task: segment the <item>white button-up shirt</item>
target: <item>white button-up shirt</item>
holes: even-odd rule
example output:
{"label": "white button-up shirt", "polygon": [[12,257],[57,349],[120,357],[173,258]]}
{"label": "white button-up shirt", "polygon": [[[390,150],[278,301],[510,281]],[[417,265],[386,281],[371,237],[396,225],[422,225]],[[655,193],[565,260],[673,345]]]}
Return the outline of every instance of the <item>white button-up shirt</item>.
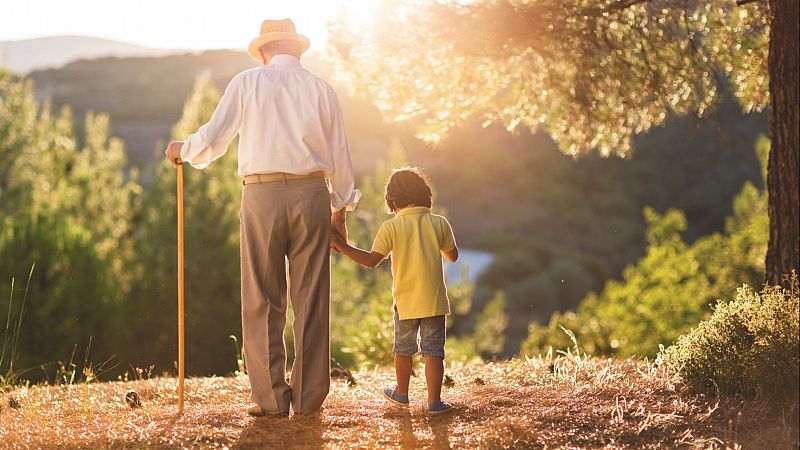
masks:
{"label": "white button-up shirt", "polygon": [[244,71],[231,80],[210,120],[186,139],[181,151],[181,159],[198,169],[203,169],[226,152],[228,145],[238,132],[240,136],[238,151],[238,174],[242,177],[253,174],[286,173],[303,175],[322,170],[325,174],[331,195],[331,207],[334,212],[344,207],[352,211],[360,197],[360,192],[355,188],[352,164],[341,109],[335,92],[329,84],[304,69],[298,59],[289,55],[275,55],[268,65]]}

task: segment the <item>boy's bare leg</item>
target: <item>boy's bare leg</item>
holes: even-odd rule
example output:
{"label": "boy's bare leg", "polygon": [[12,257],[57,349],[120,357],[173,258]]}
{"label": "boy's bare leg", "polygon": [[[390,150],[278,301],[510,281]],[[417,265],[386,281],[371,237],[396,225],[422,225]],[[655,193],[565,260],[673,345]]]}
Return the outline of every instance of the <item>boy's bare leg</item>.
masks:
{"label": "boy's bare leg", "polygon": [[443,358],[436,356],[424,356],[426,380],[428,396],[428,403],[437,402],[441,401],[441,390],[444,372],[443,363]]}
{"label": "boy's bare leg", "polygon": [[412,356],[407,356],[395,354],[395,365],[397,384],[397,393],[401,395],[408,395],[409,385],[412,368]]}

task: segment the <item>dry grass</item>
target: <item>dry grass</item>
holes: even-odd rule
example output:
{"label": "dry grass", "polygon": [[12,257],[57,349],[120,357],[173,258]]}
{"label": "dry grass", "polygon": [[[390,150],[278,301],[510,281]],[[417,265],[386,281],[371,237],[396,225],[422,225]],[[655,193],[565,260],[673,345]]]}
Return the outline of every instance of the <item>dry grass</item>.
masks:
{"label": "dry grass", "polygon": [[[453,378],[454,386],[444,389],[444,397],[457,408],[453,415],[430,417],[424,413],[424,379],[412,378],[412,405],[408,411],[390,405],[381,398],[380,388],[393,382],[391,369],[356,372],[357,386],[351,387],[336,379],[322,413],[281,419],[247,417],[248,389],[247,377],[187,379],[187,408],[183,417],[176,417],[175,379],[163,378],[141,381],[85,384],[70,386],[18,388],[3,395],[0,416],[0,448],[105,448],[109,447],[162,448],[192,447],[267,448],[451,448],[598,448],[696,447],[707,448],[798,448],[798,403],[781,409],[762,401],[716,400],[688,391],[676,378],[651,364],[630,361],[560,358],[553,367],[547,359],[453,366],[445,371]],[[136,410],[127,406],[124,399],[130,389],[137,391],[144,405]],[[12,398],[20,403],[16,409],[8,406]]]}

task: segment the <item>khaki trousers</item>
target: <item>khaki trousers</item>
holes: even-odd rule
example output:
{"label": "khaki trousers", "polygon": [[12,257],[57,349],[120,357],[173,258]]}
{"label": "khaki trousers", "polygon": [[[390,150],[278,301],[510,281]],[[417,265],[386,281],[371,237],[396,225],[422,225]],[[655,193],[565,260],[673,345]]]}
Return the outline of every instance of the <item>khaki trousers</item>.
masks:
{"label": "khaki trousers", "polygon": [[[268,413],[288,413],[290,405],[295,412],[304,413],[319,409],[328,394],[330,385],[329,311],[330,303],[330,196],[324,180],[319,177],[246,185],[243,191],[240,215],[241,227],[241,288],[243,343],[248,375],[251,386],[251,400]],[[288,298],[291,302],[295,318],[293,326],[295,355],[290,382],[286,380],[286,354],[284,338]]]}

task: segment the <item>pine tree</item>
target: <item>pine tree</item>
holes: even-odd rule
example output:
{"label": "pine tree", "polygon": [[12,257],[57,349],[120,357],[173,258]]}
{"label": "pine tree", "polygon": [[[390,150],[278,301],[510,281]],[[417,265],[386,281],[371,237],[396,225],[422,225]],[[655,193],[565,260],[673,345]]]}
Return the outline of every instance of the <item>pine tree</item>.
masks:
{"label": "pine tree", "polygon": [[[237,175],[237,145],[234,140],[227,154],[202,172],[183,165],[184,174],[186,324],[187,354],[191,363],[186,369],[191,373],[226,373],[236,370],[236,359],[230,349],[229,334],[240,334],[239,207],[241,192],[241,180]],[[143,265],[140,284],[134,295],[132,317],[137,317],[137,341],[152,343],[152,352],[143,359],[134,359],[134,363],[145,366],[155,363],[163,369],[171,368],[176,354],[177,243],[176,226],[176,169],[163,158],[163,149],[157,149],[160,164],[155,168],[154,185],[147,195],[143,209],[142,226],[137,235],[137,249]],[[197,80],[192,94],[185,104],[183,115],[172,131],[172,139],[184,139],[209,119],[221,97],[208,75],[201,75]]]}

